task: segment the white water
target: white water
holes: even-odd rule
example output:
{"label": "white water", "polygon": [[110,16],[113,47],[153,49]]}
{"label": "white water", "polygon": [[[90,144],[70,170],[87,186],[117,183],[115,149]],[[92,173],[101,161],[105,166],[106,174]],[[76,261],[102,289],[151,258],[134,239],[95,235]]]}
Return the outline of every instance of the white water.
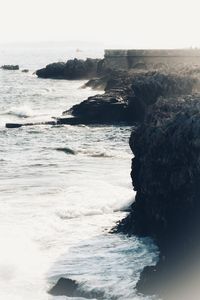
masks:
{"label": "white water", "polygon": [[[29,74],[18,71],[0,71],[0,196],[0,300],[27,300],[66,299],[66,297],[51,297],[46,291],[62,276],[69,277],[82,283],[86,290],[96,288],[104,290],[109,300],[113,295],[122,300],[143,299],[134,290],[140,272],[145,265],[155,262],[155,248],[150,241],[108,233],[115,223],[126,215],[125,210],[134,199],[130,176],[131,160],[132,155],[128,145],[128,141],[131,128],[115,126],[35,126],[9,130],[4,127],[6,122],[24,122],[43,120],[50,120],[51,116],[59,116],[66,109],[97,92],[80,88],[85,81],[41,80],[31,73],[49,63],[78,55],[70,49],[64,48],[18,48],[8,47],[0,49],[0,64],[19,64],[21,68],[30,68]],[[85,51],[78,54],[84,57],[99,56],[97,52]],[[56,150],[58,148],[69,148],[75,151],[75,156]]]}

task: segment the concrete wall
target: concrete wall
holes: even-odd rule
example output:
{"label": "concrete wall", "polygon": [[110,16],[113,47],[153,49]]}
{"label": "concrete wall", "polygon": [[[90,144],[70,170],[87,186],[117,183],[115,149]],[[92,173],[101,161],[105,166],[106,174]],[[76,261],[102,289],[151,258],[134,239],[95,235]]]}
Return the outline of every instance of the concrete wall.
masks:
{"label": "concrete wall", "polygon": [[191,50],[187,49],[178,49],[176,50],[105,50],[105,63],[106,67],[113,69],[120,69],[125,70],[135,68],[150,68],[154,67],[154,68],[162,66],[162,65],[166,67],[171,67],[181,65],[200,65],[200,50],[198,49]]}

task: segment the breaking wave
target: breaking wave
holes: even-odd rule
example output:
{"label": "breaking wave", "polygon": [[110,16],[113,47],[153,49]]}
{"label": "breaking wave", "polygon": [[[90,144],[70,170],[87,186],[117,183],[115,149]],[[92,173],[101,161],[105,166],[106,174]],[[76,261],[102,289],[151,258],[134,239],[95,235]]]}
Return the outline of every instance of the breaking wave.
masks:
{"label": "breaking wave", "polygon": [[31,108],[24,106],[20,106],[22,107],[14,107],[9,110],[3,114],[6,115],[16,116],[20,118],[27,118],[32,117],[36,115]]}

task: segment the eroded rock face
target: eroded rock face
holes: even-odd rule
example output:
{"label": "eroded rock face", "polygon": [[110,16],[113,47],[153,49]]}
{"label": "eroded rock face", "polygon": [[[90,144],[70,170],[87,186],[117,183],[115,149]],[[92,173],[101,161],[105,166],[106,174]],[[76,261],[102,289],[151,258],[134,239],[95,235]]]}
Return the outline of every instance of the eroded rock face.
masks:
{"label": "eroded rock face", "polygon": [[145,119],[144,123],[133,132],[130,139],[130,146],[134,154],[132,162],[132,170],[131,175],[136,196],[135,201],[132,205],[131,212],[118,226],[118,230],[130,234],[136,234],[140,236],[149,236],[153,238],[159,247],[160,251],[160,259],[157,266],[145,268],[142,274],[137,287],[140,292],[154,294],[163,294],[167,284],[174,282],[179,278],[181,272],[186,271],[191,263],[195,263],[193,259],[200,249],[200,138],[200,95],[158,100],[156,104],[152,106]]}
{"label": "eroded rock face", "polygon": [[122,72],[113,72],[111,77],[108,79],[105,94],[97,95],[91,97],[77,105],[74,106],[69,110],[63,113],[64,115],[71,114],[75,117],[85,120],[85,123],[98,123],[103,124],[105,123],[114,124],[122,122],[124,123],[131,124],[143,121],[147,110],[152,105],[161,97],[173,95],[190,94],[197,84],[198,80],[191,76],[185,76],[170,74],[164,74],[156,72],[148,72],[144,74],[139,74],[129,75]]}
{"label": "eroded rock face", "polygon": [[100,67],[99,67],[101,60],[99,59],[89,59],[89,58],[85,60],[77,59],[69,60],[65,63],[63,62],[53,63],[48,65],[44,68],[36,71],[36,75],[39,77],[43,78],[62,79],[68,79],[72,80],[79,79],[85,79],[90,78],[97,75],[99,71]]}
{"label": "eroded rock face", "polygon": [[[100,85],[106,85],[105,93],[90,97],[79,104],[64,112],[62,117],[58,118],[54,121],[45,122],[39,123],[46,125],[66,124],[71,125],[76,125],[83,124],[87,125],[94,124],[118,124],[131,125],[143,121],[147,113],[156,102],[161,98],[173,95],[180,95],[191,94],[194,90],[199,89],[199,78],[191,75],[182,75],[171,73],[167,74],[158,72],[143,72],[130,74],[122,71],[113,71],[105,76],[89,83],[96,86]],[[65,64],[61,63],[48,65],[44,72],[48,71],[52,76],[59,75],[62,71],[64,75]],[[17,124],[9,123],[5,127],[12,128],[35,125],[33,123]],[[160,109],[158,113],[162,113]]]}
{"label": "eroded rock face", "polygon": [[77,105],[74,105],[71,110],[64,113],[67,114],[71,113],[74,117],[85,120],[85,123],[89,122],[90,124],[94,124],[98,123],[102,124],[107,123],[105,124],[110,124],[122,122],[127,122],[127,99],[125,91],[118,91],[114,90],[102,95],[98,95],[90,97],[86,100]]}

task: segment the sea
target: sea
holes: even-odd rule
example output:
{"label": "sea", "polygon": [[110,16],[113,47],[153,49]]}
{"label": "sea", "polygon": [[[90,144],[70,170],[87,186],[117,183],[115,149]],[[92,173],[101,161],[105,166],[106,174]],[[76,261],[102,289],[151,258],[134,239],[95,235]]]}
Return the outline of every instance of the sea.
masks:
{"label": "sea", "polygon": [[[85,299],[62,296],[51,296],[47,291],[63,276],[77,281],[85,291],[95,290],[105,292],[105,299],[134,300],[155,299],[137,294],[135,287],[144,266],[155,264],[157,260],[157,249],[151,240],[147,238],[130,237],[122,234],[111,234],[110,232],[117,222],[126,216],[130,205],[135,200],[130,175],[132,154],[128,142],[132,128],[128,126],[52,126],[38,125],[13,129],[4,128],[7,122],[29,122],[48,121],[60,116],[63,111],[95,94],[104,92],[82,87],[87,81],[79,80],[74,81],[45,79],[36,78],[35,71],[52,62],[65,61],[72,58],[103,57],[103,50],[92,48],[77,49],[64,45],[44,45],[39,43],[27,45],[13,44],[0,45],[0,66],[6,64],[19,64],[21,70],[15,71],[0,70],[0,300],[44,300]],[[24,69],[29,69],[28,73],[21,72]]]}

